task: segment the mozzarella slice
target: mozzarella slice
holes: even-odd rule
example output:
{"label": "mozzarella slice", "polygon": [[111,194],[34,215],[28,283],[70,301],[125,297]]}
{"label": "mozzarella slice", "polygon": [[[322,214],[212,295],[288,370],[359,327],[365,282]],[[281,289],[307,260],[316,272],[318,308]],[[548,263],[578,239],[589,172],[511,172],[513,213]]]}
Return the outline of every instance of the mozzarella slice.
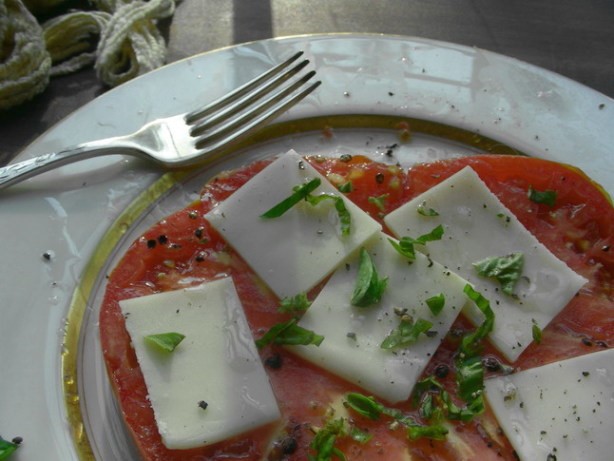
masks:
{"label": "mozzarella slice", "polygon": [[[214,443],[276,420],[281,416],[271,388],[257,351],[232,279],[226,278],[191,288],[120,301],[120,305],[146,384],[160,434],[166,447],[172,449],[185,449]],[[173,352],[162,352],[146,342],[145,336],[170,332],[182,333],[186,337]]]}
{"label": "mozzarella slice", "polygon": [[505,376],[485,381],[485,394],[501,426],[520,458],[527,461],[553,459],[560,461],[568,460],[572,461],[581,460],[604,461],[612,459],[611,446],[614,424],[614,349],[609,349]]}
{"label": "mozzarella slice", "polygon": [[[215,227],[280,298],[291,296],[307,291],[327,276],[351,253],[382,228],[377,222],[353,203],[342,196],[329,182],[293,150],[276,160],[206,215],[206,219]],[[351,216],[351,229],[349,235],[341,235],[338,214],[331,200],[326,200],[315,206],[302,201],[278,218],[265,219],[260,216],[278,203],[291,195],[295,186],[303,184],[314,178],[321,178],[321,186],[313,192],[314,196],[324,193],[341,196]]]}
{"label": "mozzarella slice", "polygon": [[[532,340],[532,330],[534,322],[542,329],[561,311],[586,281],[558,259],[527,230],[487,187],[470,166],[466,168],[392,212],[385,218],[385,222],[395,235],[417,237],[429,232],[438,225],[444,225],[444,235],[442,240],[427,243],[425,250],[431,258],[443,264],[471,282],[490,302],[496,316],[494,330],[489,337],[498,349],[511,361],[515,361]],[[485,258],[504,256],[519,252],[524,254],[523,276],[515,288],[515,297],[504,294],[496,281],[479,276],[472,264]],[[482,315],[474,306],[465,311],[469,318],[477,325],[483,321]],[[425,216],[417,212],[419,207],[436,210],[438,216]]]}
{"label": "mozzarella slice", "polygon": [[[389,237],[381,233],[369,241],[366,247],[371,256],[380,277],[388,277],[388,285],[379,304],[367,307],[353,307],[350,302],[356,281],[358,268],[358,255],[353,255],[346,265],[337,269],[300,321],[299,325],[324,336],[324,341],[318,346],[294,346],[290,348],[293,352],[343,378],[392,403],[398,402],[408,398],[417,380],[467,300],[462,290],[467,282],[443,267],[418,254],[415,262],[411,263],[397,252],[388,241]],[[400,323],[399,309],[404,310],[416,320],[421,319],[430,321],[433,325],[430,331],[437,332],[435,336],[420,335],[418,341],[408,347],[396,350],[385,350],[380,347],[382,342]],[[425,300],[441,293],[445,296],[445,305],[439,315],[433,315]]]}

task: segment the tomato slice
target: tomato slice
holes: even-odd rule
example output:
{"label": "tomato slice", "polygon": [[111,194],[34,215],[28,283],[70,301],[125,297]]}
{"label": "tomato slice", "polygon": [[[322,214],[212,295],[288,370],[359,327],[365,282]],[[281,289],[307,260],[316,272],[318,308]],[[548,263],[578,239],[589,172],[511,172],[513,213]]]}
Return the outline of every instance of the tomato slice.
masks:
{"label": "tomato slice", "polygon": [[[256,337],[260,331],[288,317],[277,312],[279,301],[247,265],[204,220],[205,213],[266,166],[269,161],[259,161],[231,172],[220,174],[203,188],[200,200],[158,223],[133,243],[110,276],[100,315],[100,336],[107,370],[127,425],[144,460],[259,460],[268,452],[268,460],[305,460],[312,453],[313,427],[321,427],[326,420],[344,411],[340,398],[348,392],[361,390],[276,346],[267,346],[261,353],[283,414],[282,425],[270,426],[216,445],[192,450],[167,450],[160,440],[144,382],[118,304],[119,300],[202,283],[224,274],[232,276],[245,309],[249,324]],[[307,160],[335,185],[343,187],[350,199],[380,222],[384,215],[467,165],[471,165],[503,203],[556,255],[590,281],[544,332],[541,345],[531,345],[513,366],[524,368],[589,352],[612,342],[614,335],[612,292],[614,220],[614,209],[601,190],[575,168],[527,157],[477,156],[417,165],[406,173],[397,167],[374,162],[362,155],[337,159],[313,157]],[[502,434],[492,413],[488,410],[470,422],[451,423],[446,441],[423,439],[409,442],[403,429],[391,429],[390,421],[371,421],[353,414],[355,425],[373,436],[369,443],[363,444],[348,437],[340,437],[336,446],[344,452],[349,460],[410,459],[516,459],[510,444]],[[453,374],[440,371],[452,369],[459,333],[472,327],[460,317],[425,371],[425,376],[435,373],[452,393],[454,385]],[[553,207],[530,201],[526,195],[530,187],[536,190],[556,190],[557,200]],[[497,363],[504,362],[495,349],[487,345],[484,357]],[[421,416],[410,401],[397,406],[417,419]],[[317,286],[309,296],[313,297],[319,292]]]}

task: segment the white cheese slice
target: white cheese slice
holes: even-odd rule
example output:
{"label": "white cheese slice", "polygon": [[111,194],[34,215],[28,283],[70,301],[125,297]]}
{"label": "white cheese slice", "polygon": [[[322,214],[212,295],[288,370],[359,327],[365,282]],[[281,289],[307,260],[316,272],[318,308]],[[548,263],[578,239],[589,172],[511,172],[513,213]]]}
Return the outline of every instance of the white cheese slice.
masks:
{"label": "white cheese slice", "polygon": [[[165,447],[172,449],[185,449],[211,444],[274,421],[281,416],[266,374],[257,351],[232,279],[225,278],[195,287],[120,301],[120,305],[146,384],[160,434]],[[145,335],[179,332],[186,337],[173,352],[162,352],[146,342]],[[208,403],[205,409],[198,405],[200,401]]]}
{"label": "white cheese slice", "polygon": [[[342,195],[319,173],[294,151],[290,151],[274,161],[223,202],[207,214],[206,218],[238,252],[274,292],[281,298],[307,291],[331,273],[343,260],[366,240],[381,229],[380,224]],[[351,217],[350,235],[341,235],[338,215],[331,200],[325,200],[314,206],[302,201],[278,218],[264,219],[261,215],[292,194],[294,187],[305,183],[314,178],[321,178],[321,186],[312,193],[318,195],[324,193],[342,196]]]}
{"label": "white cheese slice", "polygon": [[[531,342],[533,322],[543,329],[566,305],[586,281],[555,256],[529,232],[486,186],[471,167],[466,168],[392,212],[385,219],[385,223],[397,237],[409,236],[415,238],[429,232],[438,225],[444,225],[444,235],[442,240],[428,243],[424,249],[430,257],[453,270],[473,284],[477,290],[490,301],[496,317],[493,333],[489,336],[493,343],[509,360],[514,361]],[[524,266],[521,280],[517,283],[513,297],[503,293],[498,282],[478,275],[472,264],[485,258],[505,256],[517,252],[524,253]],[[469,318],[477,325],[483,321],[483,316],[474,306],[465,311]],[[438,216],[425,216],[417,212],[418,207],[436,210]]]}
{"label": "white cheese slice", "polygon": [[485,394],[502,428],[520,458],[527,461],[553,459],[575,461],[579,460],[606,461],[613,459],[611,444],[614,431],[614,348],[527,370],[503,377],[485,380]]}
{"label": "white cheese slice", "polygon": [[[386,235],[380,233],[369,241],[366,247],[381,278],[388,277],[388,284],[380,303],[366,307],[355,307],[350,304],[356,281],[359,262],[358,254],[352,256],[345,265],[336,270],[321,292],[301,319],[299,325],[324,336],[323,342],[318,346],[291,346],[290,350],[310,361],[392,403],[406,400],[425,367],[467,301],[463,289],[467,282],[443,267],[418,253],[416,260],[411,264],[392,247]],[[430,331],[436,332],[436,336],[430,337],[421,333],[417,342],[408,347],[396,350],[388,350],[380,348],[382,341],[400,324],[399,309],[406,310],[413,320],[424,319],[434,324]],[[438,315],[433,315],[425,300],[441,293],[445,296],[445,306]]]}

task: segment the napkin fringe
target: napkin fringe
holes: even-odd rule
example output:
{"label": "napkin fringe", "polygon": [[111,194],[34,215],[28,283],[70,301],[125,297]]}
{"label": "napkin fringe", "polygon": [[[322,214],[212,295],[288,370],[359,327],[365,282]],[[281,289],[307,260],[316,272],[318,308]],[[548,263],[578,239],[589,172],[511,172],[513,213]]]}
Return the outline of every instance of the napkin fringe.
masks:
{"label": "napkin fringe", "polygon": [[94,4],[100,9],[93,11],[72,11],[51,19],[40,25],[20,0],[0,0],[0,49],[10,50],[6,56],[0,55],[0,110],[5,110],[20,104],[34,97],[45,89],[51,77],[68,74],[93,64],[98,77],[104,84],[112,87],[157,68],[166,63],[166,42],[157,27],[158,20],[172,16],[175,10],[175,0],[95,0]]}

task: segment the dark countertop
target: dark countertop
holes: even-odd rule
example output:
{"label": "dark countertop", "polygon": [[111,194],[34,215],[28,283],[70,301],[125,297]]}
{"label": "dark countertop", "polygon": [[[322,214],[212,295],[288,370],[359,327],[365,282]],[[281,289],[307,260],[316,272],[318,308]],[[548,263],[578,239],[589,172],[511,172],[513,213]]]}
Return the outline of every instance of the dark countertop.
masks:
{"label": "dark countertop", "polygon": [[[573,0],[502,1],[492,0],[227,0],[184,0],[178,4],[174,17],[160,25],[168,39],[168,62],[174,61],[198,53],[238,43],[269,38],[303,34],[356,32],[393,34],[429,38],[482,48],[513,57],[561,74],[614,98],[614,57],[612,50],[614,39],[614,0],[589,0],[581,2]],[[53,79],[45,92],[26,104],[0,114],[0,165],[6,163],[37,137],[73,111],[106,91],[91,68],[74,74]]]}

